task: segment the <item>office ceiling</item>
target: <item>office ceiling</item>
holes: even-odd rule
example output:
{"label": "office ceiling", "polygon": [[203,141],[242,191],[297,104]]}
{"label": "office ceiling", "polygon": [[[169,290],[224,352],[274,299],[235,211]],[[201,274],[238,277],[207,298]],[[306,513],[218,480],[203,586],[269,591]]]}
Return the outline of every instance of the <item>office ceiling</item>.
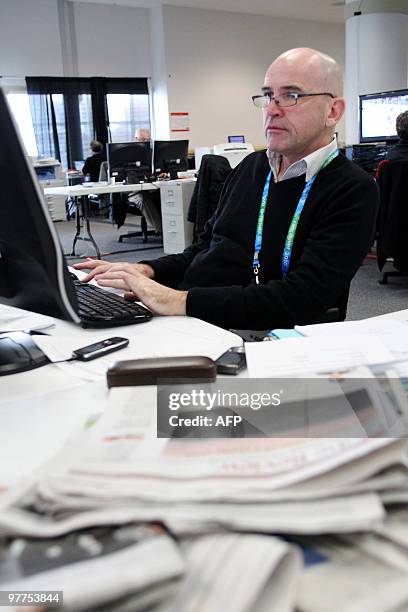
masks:
{"label": "office ceiling", "polygon": [[70,0],[74,2],[89,2],[149,8],[154,6],[167,5],[234,12],[273,16],[283,18],[309,20],[330,23],[344,23],[344,3],[340,0],[234,0]]}

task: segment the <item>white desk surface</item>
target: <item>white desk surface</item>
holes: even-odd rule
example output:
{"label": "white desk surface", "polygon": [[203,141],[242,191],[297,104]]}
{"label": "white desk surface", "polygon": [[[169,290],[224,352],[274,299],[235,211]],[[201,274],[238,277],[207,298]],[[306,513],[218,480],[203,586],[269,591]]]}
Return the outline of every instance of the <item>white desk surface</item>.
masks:
{"label": "white desk surface", "polygon": [[194,182],[197,180],[193,177],[186,177],[173,180],[168,180],[131,184],[125,184],[121,183],[109,184],[105,182],[98,183],[94,182],[71,186],[49,187],[44,189],[45,195],[62,195],[70,197],[86,196],[91,194],[102,195],[102,194],[146,191],[158,190],[160,186],[173,185],[182,182]]}
{"label": "white desk surface", "polygon": [[402,321],[408,321],[408,309],[387,313],[385,314],[369,318],[371,319],[390,319]]}
{"label": "white desk surface", "polygon": [[99,195],[111,193],[149,191],[159,189],[160,182],[150,183],[124,184],[120,183],[108,184],[105,182],[100,183],[86,183],[79,185],[44,188],[45,195],[62,195],[70,197],[87,196],[91,194],[95,194]]}
{"label": "white desk surface", "polygon": [[[134,325],[104,329],[84,329],[71,323],[55,319],[55,326],[44,331],[55,337],[68,337],[77,339],[77,348],[114,336],[122,336],[130,340],[129,347],[88,363],[74,361],[60,364],[50,364],[33,370],[0,377],[0,489],[11,486],[46,462],[58,451],[77,428],[82,427],[89,416],[102,412],[109,397],[115,390],[108,390],[106,382],[106,370],[109,364],[119,360],[147,357],[187,355],[204,355],[215,359],[232,346],[241,344],[243,340],[234,334],[197,319],[186,317],[154,317],[151,321]],[[136,406],[143,387],[133,387]]]}
{"label": "white desk surface", "polygon": [[[122,336],[130,339],[129,347],[89,363],[75,362],[48,365],[26,372],[0,377],[0,488],[11,486],[50,459],[64,444],[75,430],[83,426],[88,416],[103,412],[110,393],[116,391],[107,389],[105,372],[108,364],[117,360],[148,357],[187,355],[205,355],[215,359],[230,347],[241,344],[242,340],[236,335],[197,319],[186,317],[154,317],[151,321],[135,325],[97,330],[83,329],[71,323],[55,319],[55,327],[45,330],[56,338],[68,336],[78,340],[77,348],[111,336]],[[408,309],[375,317],[402,320],[408,320]],[[132,391],[136,406],[144,387],[134,387]]]}

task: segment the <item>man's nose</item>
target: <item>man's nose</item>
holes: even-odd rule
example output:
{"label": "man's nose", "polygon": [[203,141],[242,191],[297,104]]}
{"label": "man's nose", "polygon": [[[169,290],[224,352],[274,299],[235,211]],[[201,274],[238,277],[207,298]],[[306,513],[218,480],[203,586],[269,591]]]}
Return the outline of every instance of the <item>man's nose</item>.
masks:
{"label": "man's nose", "polygon": [[275,100],[272,96],[271,98],[265,110],[266,110],[267,115],[276,116],[281,116],[283,113],[283,109],[276,102]]}

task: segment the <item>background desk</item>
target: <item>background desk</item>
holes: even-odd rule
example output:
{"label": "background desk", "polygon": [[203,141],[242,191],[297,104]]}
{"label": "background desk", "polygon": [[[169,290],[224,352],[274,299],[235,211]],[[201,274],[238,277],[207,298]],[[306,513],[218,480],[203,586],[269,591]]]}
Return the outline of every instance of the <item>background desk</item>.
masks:
{"label": "background desk", "polygon": [[[192,242],[193,230],[193,224],[187,221],[187,211],[195,185],[196,179],[190,178],[171,181],[159,181],[152,183],[124,184],[120,183],[116,184],[94,183],[90,187],[86,183],[82,185],[46,188],[44,192],[46,196],[62,196],[74,198],[76,209],[76,230],[71,255],[75,256],[75,247],[77,240],[90,241],[93,245],[98,258],[100,258],[100,252],[97,244],[92,235],[90,225],[88,195],[101,195],[113,193],[124,193],[160,190],[161,206],[163,225],[163,247],[166,254],[182,252]],[[80,235],[83,229],[85,235]],[[81,222],[81,216],[83,220],[83,226]]]}
{"label": "background desk", "polygon": [[[93,245],[99,260],[101,258],[98,246],[91,232],[89,214],[89,204],[88,197],[91,195],[101,195],[113,193],[124,193],[146,191],[154,191],[159,188],[153,183],[133,184],[126,184],[86,183],[81,185],[57,187],[49,188],[44,190],[45,196],[62,196],[74,198],[76,211],[76,233],[74,237],[71,255],[75,257],[75,247],[77,240],[90,241]],[[85,235],[80,235],[83,229]]]}

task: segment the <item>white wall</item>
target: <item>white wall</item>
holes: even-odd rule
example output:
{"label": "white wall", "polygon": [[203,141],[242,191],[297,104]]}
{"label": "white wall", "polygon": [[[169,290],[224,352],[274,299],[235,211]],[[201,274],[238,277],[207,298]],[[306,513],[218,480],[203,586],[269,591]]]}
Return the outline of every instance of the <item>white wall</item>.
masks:
{"label": "white wall", "polygon": [[[168,6],[163,8],[163,27],[159,22],[157,10],[82,2],[64,5],[73,12],[73,31],[71,38],[76,49],[73,65],[79,76],[151,76],[155,97],[155,111],[160,137],[166,137],[168,111],[186,111],[190,113],[190,147],[224,142],[228,134],[244,134],[249,142],[261,147],[264,141],[259,110],[252,106],[250,96],[258,91],[269,63],[282,51],[295,46],[313,46],[332,55],[344,65],[344,26],[309,22],[294,21],[261,16]],[[64,76],[58,7],[62,0],[0,0],[0,75],[13,76]]]}
{"label": "white wall", "polygon": [[[267,67],[276,56],[289,48],[301,46],[310,46],[332,55],[344,67],[344,25],[328,24],[277,19],[271,17],[176,7],[164,7],[165,48],[167,57],[169,110],[173,112],[181,111],[190,112],[190,146],[210,145],[219,142],[225,142],[228,134],[244,134],[248,142],[261,146],[264,140],[261,124],[261,112],[252,105],[251,96],[260,90]],[[341,128],[340,140],[343,132]]]}
{"label": "white wall", "polygon": [[79,76],[136,77],[147,77],[151,75],[151,63],[149,21],[149,10],[124,6],[84,3],[74,3],[74,13],[78,59]]}
{"label": "white wall", "polygon": [[[78,70],[78,76],[119,76],[128,77],[151,76],[149,19],[149,10],[124,6],[96,4],[92,3],[68,3],[73,8]],[[57,0],[0,0],[0,76],[73,76],[64,73],[61,52],[60,26]]]}
{"label": "white wall", "polygon": [[0,0],[0,75],[11,76],[62,76],[62,62],[58,15],[58,6],[56,0]]}

